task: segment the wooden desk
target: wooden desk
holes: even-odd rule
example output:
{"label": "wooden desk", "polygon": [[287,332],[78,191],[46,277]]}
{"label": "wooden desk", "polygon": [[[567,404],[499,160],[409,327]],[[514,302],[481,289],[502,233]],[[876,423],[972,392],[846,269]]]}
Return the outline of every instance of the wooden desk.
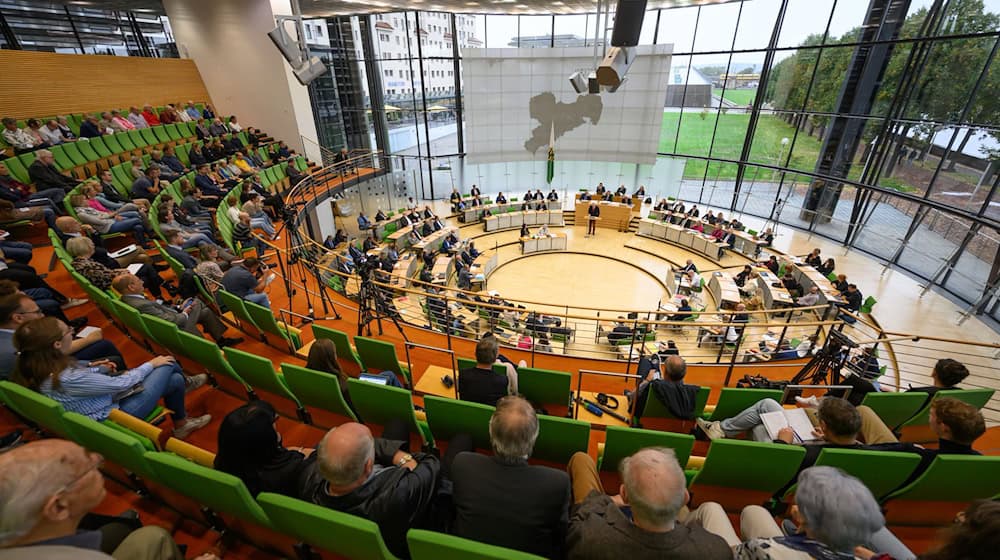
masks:
{"label": "wooden desk", "polygon": [[767,243],[762,239],[756,239],[751,235],[743,231],[739,231],[733,230],[734,238],[733,250],[742,254],[750,258],[755,258],[760,251],[761,247]]}
{"label": "wooden desk", "polygon": [[509,229],[519,228],[523,225],[533,226],[538,225],[547,225],[564,226],[563,214],[561,210],[548,210],[546,211],[530,211],[512,212],[490,216],[484,219],[484,227],[487,232]]}
{"label": "wooden desk", "polygon": [[[614,229],[620,231],[626,231],[632,216],[632,207],[617,203],[598,201],[601,214],[596,227],[601,228]],[[591,201],[577,201],[575,207],[575,224],[580,225],[585,225],[588,220],[588,209],[590,205]]]}
{"label": "wooden desk", "polygon": [[[758,276],[758,284],[761,289],[764,304],[766,309],[773,309],[777,307],[790,307],[794,305],[794,300],[786,289],[782,285],[780,279],[766,268],[757,268]],[[772,284],[778,284],[778,286],[772,286]]]}
{"label": "wooden desk", "polygon": [[638,235],[664,241],[693,251],[716,263],[722,258],[723,250],[726,246],[712,237],[693,230],[689,230],[676,225],[647,218],[643,218],[639,223]]}
{"label": "wooden desk", "polygon": [[450,389],[441,381],[443,376],[447,375],[455,382],[457,374],[449,368],[433,365],[429,365],[425,370],[417,382],[414,387],[414,392],[421,395],[432,395],[444,398],[448,398],[457,399],[456,388],[454,384]]}
{"label": "wooden desk", "polygon": [[739,290],[733,279],[726,275],[720,272],[713,272],[708,283],[708,288],[712,294],[720,308],[728,309],[736,307],[741,301]]}
{"label": "wooden desk", "polygon": [[481,291],[488,277],[496,267],[498,263],[498,255],[496,251],[492,250],[488,250],[480,253],[480,255],[475,259],[470,267],[470,272],[472,276],[471,282],[473,286],[469,289],[472,291]]}
{"label": "wooden desk", "polygon": [[813,267],[804,263],[797,262],[789,266],[793,276],[803,286],[803,293],[807,293],[812,286],[817,286],[820,291],[820,304],[832,302],[837,303],[846,303],[846,301],[833,287],[831,282],[821,273]]}
{"label": "wooden desk", "polygon": [[[631,197],[632,203],[631,208],[637,213],[641,211],[642,202],[645,198],[645,196],[637,197]],[[588,195],[592,197],[600,197],[595,193],[591,193],[588,191],[581,191],[576,193],[574,197],[576,201],[580,201],[583,195]],[[623,199],[623,197],[619,195],[613,195],[611,202],[620,203]],[[583,202],[589,202],[588,200]]]}
{"label": "wooden desk", "polygon": [[[575,418],[593,424],[608,426],[628,427],[629,423],[616,419],[605,413],[600,416],[595,415],[589,411],[581,404],[574,403]],[[615,412],[629,419],[628,406],[628,398],[623,394],[608,394],[617,399],[619,404]],[[595,403],[597,402],[597,392],[587,391],[580,391],[578,396]]]}
{"label": "wooden desk", "polygon": [[500,214],[520,209],[522,202],[509,202],[504,204],[487,204],[474,207],[467,207],[463,210],[459,212],[460,219],[465,223],[475,222],[480,220],[484,211],[488,210],[494,214]]}
{"label": "wooden desk", "polygon": [[423,251],[431,250],[436,251],[441,245],[446,236],[452,233],[457,233],[457,228],[451,227],[445,227],[440,230],[433,232],[425,237],[419,242],[412,246],[416,249]]}
{"label": "wooden desk", "polygon": [[433,278],[431,283],[438,284],[446,284],[447,280],[450,275],[453,258],[447,255],[440,255],[436,257],[434,265],[431,271]]}
{"label": "wooden desk", "polygon": [[399,229],[388,236],[387,242],[395,245],[398,251],[404,250],[408,245],[407,236],[413,228],[415,224],[412,224]]}
{"label": "wooden desk", "polygon": [[550,251],[559,251],[566,250],[567,246],[567,235],[564,233],[550,233],[549,235],[538,237],[534,236],[520,238],[522,250],[522,254],[529,254],[537,252]]}
{"label": "wooden desk", "polygon": [[409,280],[415,274],[418,261],[414,252],[408,252],[397,261],[393,268],[393,275],[391,279],[391,284],[405,287],[409,287]]}

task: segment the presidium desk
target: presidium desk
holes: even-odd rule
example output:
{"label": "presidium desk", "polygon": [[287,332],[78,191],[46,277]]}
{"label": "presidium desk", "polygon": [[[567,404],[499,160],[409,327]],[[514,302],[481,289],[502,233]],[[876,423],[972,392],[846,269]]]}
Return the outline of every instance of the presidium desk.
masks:
{"label": "presidium desk", "polygon": [[[619,203],[601,201],[597,203],[600,209],[600,216],[595,227],[602,228],[613,229],[619,231],[627,231],[632,215],[633,207]],[[581,201],[577,200],[575,206],[575,225],[580,226],[586,226],[588,219],[588,209],[592,201]]]}

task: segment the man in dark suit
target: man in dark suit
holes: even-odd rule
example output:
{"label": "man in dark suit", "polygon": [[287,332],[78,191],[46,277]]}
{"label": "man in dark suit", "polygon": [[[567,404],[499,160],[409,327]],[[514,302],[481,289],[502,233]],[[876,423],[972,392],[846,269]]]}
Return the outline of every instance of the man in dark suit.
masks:
{"label": "man in dark suit", "polygon": [[457,454],[451,468],[455,514],[453,533],[461,537],[551,558],[562,557],[571,494],[569,478],[565,472],[547,467],[527,464],[539,432],[538,419],[530,403],[521,397],[507,396],[499,401],[490,421],[489,430],[493,456],[467,452]]}
{"label": "man in dark suit", "polygon": [[[740,542],[722,507],[718,503],[706,502],[694,511],[688,511],[684,505],[689,499],[685,476],[673,451],[666,448],[645,448],[623,460],[620,467],[622,484],[617,495],[609,496],[605,494],[593,460],[585,453],[577,453],[571,458],[568,467],[573,486],[573,505],[566,542],[568,557],[578,560],[617,558],[640,560],[667,558],[682,560],[720,560],[733,558],[732,547]],[[621,510],[625,507],[631,508],[631,518]]]}
{"label": "man in dark suit", "polygon": [[192,269],[196,267],[198,263],[196,259],[190,254],[185,251],[182,246],[183,242],[180,230],[172,230],[166,234],[168,244],[166,248],[167,253],[187,269]]}
{"label": "man in dark suit", "polygon": [[134,275],[126,273],[118,276],[114,279],[112,285],[122,296],[121,301],[135,308],[141,313],[153,316],[173,323],[187,332],[202,337],[196,326],[200,324],[211,337],[215,340],[220,347],[230,346],[243,342],[243,338],[225,338],[226,327],[212,309],[204,305],[200,300],[194,299],[182,307],[175,309],[147,298],[144,294],[144,285],[141,279]]}
{"label": "man in dark suit", "polygon": [[56,168],[53,154],[48,150],[42,149],[35,152],[36,159],[28,168],[29,177],[38,191],[43,191],[49,189],[61,189],[65,191],[71,190],[78,184],[77,180],[70,176],[62,173]]}
{"label": "man in dark suit", "polygon": [[596,227],[597,221],[600,216],[600,208],[596,203],[592,202],[588,208],[588,225],[587,236],[596,235]]}
{"label": "man in dark suit", "polygon": [[517,376],[515,368],[508,368],[508,376],[495,373],[492,367],[496,361],[499,354],[498,343],[494,337],[488,336],[478,342],[476,348],[476,367],[460,370],[458,376],[459,399],[467,401],[476,402],[493,406],[503,397],[509,394],[517,394]]}

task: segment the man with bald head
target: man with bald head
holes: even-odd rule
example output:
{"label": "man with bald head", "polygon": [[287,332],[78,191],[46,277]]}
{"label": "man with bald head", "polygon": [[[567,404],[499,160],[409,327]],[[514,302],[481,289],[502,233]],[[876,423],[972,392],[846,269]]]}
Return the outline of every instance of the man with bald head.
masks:
{"label": "man with bald head", "polygon": [[[26,444],[0,455],[0,552],[17,547],[16,557],[44,556],[47,547],[60,546],[110,553],[117,560],[183,560],[184,556],[165,529],[156,526],[144,527],[132,532],[122,540],[121,535],[111,540],[112,531],[81,530],[81,523],[90,510],[99,505],[105,497],[104,478],[99,470],[104,458],[68,441],[56,439],[45,439]],[[215,555],[202,555],[199,560],[214,559]]]}
{"label": "man with bald head", "polygon": [[622,483],[616,496],[605,495],[593,458],[578,451],[568,464],[574,500],[567,537],[567,558],[575,560],[596,560],[626,558],[633,560],[669,558],[677,560],[730,560],[733,556],[732,548],[740,543],[722,507],[718,503],[708,502],[691,512],[684,506],[691,499],[686,489],[686,478],[672,448],[644,448],[622,460],[619,469]]}
{"label": "man with bald head", "polygon": [[321,440],[315,452],[315,458],[302,475],[301,499],[378,523],[385,544],[394,555],[407,556],[406,532],[411,528],[439,528],[433,502],[440,488],[441,461],[435,456],[423,453],[407,453],[409,437],[405,423],[391,421],[386,425],[382,438],[375,438],[367,426],[357,423],[346,423],[332,429]]}
{"label": "man with bald head", "polygon": [[569,479],[565,472],[548,467],[528,464],[539,430],[538,419],[530,402],[518,396],[505,396],[498,401],[489,425],[490,442],[495,455],[491,456],[468,452],[458,454],[451,467],[451,478],[453,482],[453,499],[456,515],[452,528],[454,535],[550,558],[561,557],[564,546],[570,500]]}

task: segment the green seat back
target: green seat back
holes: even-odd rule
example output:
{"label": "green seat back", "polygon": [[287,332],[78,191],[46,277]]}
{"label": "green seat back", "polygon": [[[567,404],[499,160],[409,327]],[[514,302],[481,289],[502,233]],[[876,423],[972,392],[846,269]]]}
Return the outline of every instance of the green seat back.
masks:
{"label": "green seat back", "polygon": [[489,433],[489,422],[495,407],[477,403],[426,395],[424,399],[428,425],[436,441],[446,441],[458,434],[464,433],[470,436],[475,447],[487,449],[491,448]]}
{"label": "green seat back", "polygon": [[[641,417],[644,418],[675,418],[668,410],[664,404],[650,392],[645,403]],[[710,391],[710,387],[700,387],[696,397],[695,404],[694,417],[696,418],[702,415],[709,396]]]}
{"label": "green seat back", "polygon": [[275,335],[289,343],[293,349],[297,349],[301,346],[301,342],[297,334],[287,330],[283,326],[279,325],[272,312],[269,308],[259,305],[249,301],[244,301],[244,307],[255,325],[264,332]]}
{"label": "green seat back", "polygon": [[388,370],[393,372],[399,376],[405,378],[407,385],[412,387],[412,383],[409,370],[399,364],[395,346],[391,343],[363,336],[355,336],[354,341],[360,358],[367,371],[379,372]]}
{"label": "green seat back", "polygon": [[267,527],[272,527],[265,513],[253,498],[241,480],[235,476],[202,466],[174,454],[163,452],[146,452],[145,457],[152,467],[157,482],[196,501],[216,513],[223,513]]}
{"label": "green seat back", "polygon": [[26,167],[19,158],[12,157],[4,160],[4,162],[16,180],[27,185],[32,183]]}
{"label": "green seat back", "polygon": [[111,306],[114,311],[113,314],[119,318],[126,326],[131,331],[133,335],[145,340],[156,340],[148,329],[148,325],[142,320],[142,316],[137,309],[118,300],[110,300]]}
{"label": "green seat back", "polygon": [[406,422],[411,432],[421,434],[425,442],[433,442],[432,437],[427,425],[418,421],[414,411],[411,392],[405,389],[368,382],[353,378],[348,380],[350,397],[358,416],[367,424],[371,423],[384,426],[387,422],[393,419],[401,419]]}
{"label": "green seat back", "polygon": [[643,429],[614,426],[608,426],[606,430],[606,438],[604,448],[599,467],[602,471],[616,471],[621,460],[646,447],[666,447],[674,450],[679,464],[683,469],[688,461],[693,447],[695,438],[691,435]]}
{"label": "green seat back", "polygon": [[288,387],[282,375],[275,370],[271,361],[264,357],[230,347],[224,349],[225,356],[236,372],[254,388],[264,390],[291,400],[301,407],[297,398]]}
{"label": "green seat back", "polygon": [[346,402],[340,388],[340,383],[336,376],[332,374],[282,362],[281,368],[286,384],[303,405],[316,407],[357,421],[357,418]]}
{"label": "green seat back", "polygon": [[233,312],[234,316],[241,321],[247,323],[252,326],[257,327],[245,307],[245,301],[241,298],[223,289],[219,289],[217,293],[220,303],[224,305],[228,310]]}
{"label": "green seat back", "polygon": [[805,454],[805,449],[800,446],[787,445],[731,439],[717,439],[712,441],[702,468],[693,479],[692,484],[752,490],[773,493],[785,486],[796,476]]}
{"label": "green seat back", "polygon": [[848,449],[824,448],[820,453],[815,465],[831,466],[836,467],[861,480],[869,489],[875,497],[879,498],[898,488],[907,480],[922,459],[915,453],[888,452]]}
{"label": "green seat back", "polygon": [[190,165],[190,160],[189,156],[191,144],[179,144],[175,150],[175,154],[184,166],[187,167]]}
{"label": "green seat back", "polygon": [[119,142],[119,137],[125,135],[114,134],[112,135],[108,135],[102,136],[102,139],[109,151],[114,155],[119,154],[127,150]]}
{"label": "green seat back", "polygon": [[139,149],[139,146],[135,145],[129,133],[132,131],[127,131],[114,135],[118,142],[125,152],[130,152]]}
{"label": "green seat back", "polygon": [[151,126],[150,128],[144,128],[139,130],[139,132],[144,141],[144,146],[154,146],[160,143]]}
{"label": "green seat back", "polygon": [[170,124],[164,126],[165,131],[169,139],[174,140],[181,140],[183,136],[178,129],[178,124]]}
{"label": "green seat back", "polygon": [[9,381],[0,381],[0,396],[7,405],[20,415],[42,428],[59,436],[66,437],[68,433],[63,423],[62,417],[65,412],[63,406],[56,401],[33,390]]}
{"label": "green seat back", "polygon": [[88,417],[72,412],[68,412],[63,415],[63,422],[72,440],[89,450],[99,453],[107,459],[135,474],[144,478],[152,478],[154,474],[144,455],[148,448],[142,442],[138,436],[131,436],[123,430],[95,421]]}
{"label": "green seat back", "polygon": [[81,152],[77,142],[68,142],[63,145],[64,151],[67,157],[72,161],[75,166],[82,166],[88,164],[88,159]]}
{"label": "green seat back", "polygon": [[[992,397],[994,393],[994,389],[952,389],[950,390],[942,390],[935,393],[934,398],[953,398],[972,405],[980,409],[983,408]],[[915,416],[903,424],[903,426],[920,426],[929,424],[929,417],[930,403],[928,402]]]}
{"label": "green seat back", "polygon": [[727,387],[722,389],[717,405],[708,419],[714,421],[730,418],[738,414],[761,400],[769,398],[780,402],[783,396],[783,392],[779,390],[747,388],[737,388]]}
{"label": "green seat back", "polygon": [[112,156],[113,154],[104,141],[104,137],[102,136],[90,138],[90,145],[97,153],[102,158],[107,158]]}
{"label": "green seat back", "polygon": [[873,296],[867,296],[863,303],[861,307],[860,312],[865,313],[871,313],[872,310],[877,301]]}
{"label": "green seat back", "polygon": [[518,369],[518,390],[523,396],[536,405],[549,405],[554,404],[567,405],[573,375],[567,372],[535,368],[523,367]]}
{"label": "green seat back", "polygon": [[98,160],[102,157],[94,148],[90,140],[85,138],[82,138],[73,143],[79,149],[81,153],[90,163]]}
{"label": "green seat back", "polygon": [[867,394],[861,404],[870,407],[889,428],[893,429],[914,416],[927,403],[927,394],[919,392],[874,392]]}
{"label": "green seat back", "polygon": [[891,493],[888,500],[904,500],[958,502],[971,501],[977,499],[990,499],[1000,494],[1000,456],[950,455],[938,455],[927,470],[916,480],[905,487]]}
{"label": "green seat back", "polygon": [[324,338],[332,341],[336,349],[337,355],[340,360],[345,360],[356,365],[359,370],[363,369],[363,365],[359,357],[350,344],[350,340],[347,333],[313,323],[312,328],[313,334],[316,339]]}
{"label": "green seat back", "polygon": [[387,560],[396,558],[388,551],[383,541],[377,524],[369,520],[279,494],[263,492],[258,497],[258,503],[275,527],[283,533],[291,535],[312,547],[326,551],[339,557],[357,560]]}
{"label": "green seat back", "polygon": [[566,463],[575,452],[587,452],[589,443],[590,427],[589,422],[541,414],[538,418],[539,426],[539,433],[532,456],[539,459],[561,463]]}
{"label": "green seat back", "polygon": [[165,347],[174,353],[183,354],[183,345],[179,338],[177,325],[161,318],[145,314],[141,314],[140,316],[147,330],[158,344]]}
{"label": "green seat back", "polygon": [[132,143],[136,149],[141,149],[149,144],[148,140],[144,137],[141,131],[146,129],[140,129],[138,130],[131,130],[126,133]]}
{"label": "green seat back", "polygon": [[417,529],[410,529],[407,534],[407,541],[412,560],[542,560],[542,557],[527,553],[497,546],[490,545],[452,535]]}
{"label": "green seat back", "polygon": [[57,168],[62,171],[67,171],[73,169],[75,166],[71,159],[66,154],[62,145],[56,145],[48,148],[54,158],[54,162]]}
{"label": "green seat back", "polygon": [[171,139],[166,130],[166,125],[159,125],[152,127],[151,126],[152,132],[157,140],[157,143],[168,143]]}
{"label": "green seat back", "polygon": [[180,330],[178,335],[186,351],[187,355],[213,372],[227,376],[237,381],[245,387],[249,388],[245,380],[234,370],[232,366],[225,358],[221,349],[213,342],[205,338]]}

